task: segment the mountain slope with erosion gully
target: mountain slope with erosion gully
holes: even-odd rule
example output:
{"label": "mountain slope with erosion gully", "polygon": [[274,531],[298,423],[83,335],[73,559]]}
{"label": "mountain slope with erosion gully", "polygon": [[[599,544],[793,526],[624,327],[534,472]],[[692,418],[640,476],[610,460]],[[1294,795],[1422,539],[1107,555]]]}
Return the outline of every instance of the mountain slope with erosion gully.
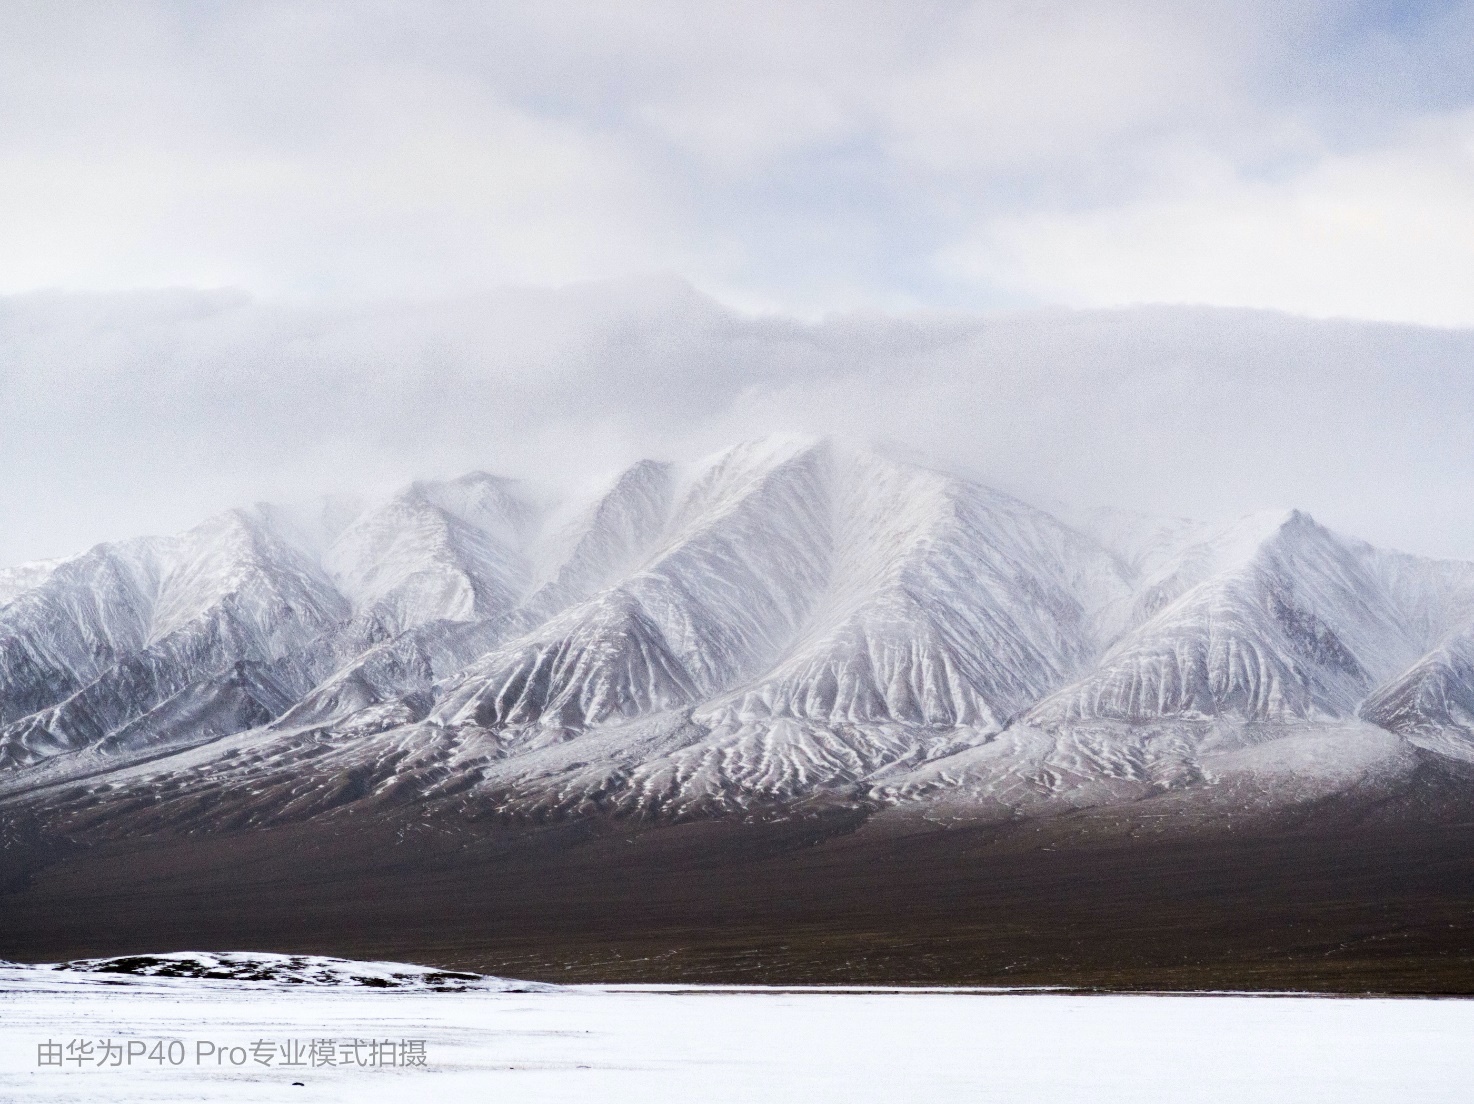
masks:
{"label": "mountain slope with erosion gully", "polygon": [[1474,974],[1474,565],[1377,549],[1290,509],[1219,524],[1100,511],[1064,519],[952,474],[826,440],[772,438],[692,462],[641,461],[591,493],[556,500],[487,473],[412,485],[386,499],[233,509],[181,534],[106,543],[70,558],[0,570],[0,958],[46,961],[181,949],[278,951],[408,961],[538,979],[933,982],[1471,992]]}

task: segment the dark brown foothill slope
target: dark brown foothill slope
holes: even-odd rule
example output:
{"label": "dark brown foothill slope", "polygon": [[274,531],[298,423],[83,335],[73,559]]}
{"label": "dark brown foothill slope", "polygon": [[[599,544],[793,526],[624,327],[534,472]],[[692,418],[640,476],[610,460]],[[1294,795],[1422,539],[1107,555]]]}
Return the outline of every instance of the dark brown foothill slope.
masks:
{"label": "dark brown foothill slope", "polygon": [[1253,819],[1196,821],[1168,801],[1007,824],[942,827],[894,812],[843,804],[678,824],[586,819],[546,825],[424,822],[357,807],[351,814],[268,828],[63,841],[21,806],[6,809],[0,913],[0,957],[26,962],[176,949],[285,951],[413,961],[544,980],[629,982],[1056,985],[1121,989],[1237,989],[1460,994],[1474,993],[1474,815],[1469,778],[1432,757],[1391,791],[1359,792]]}

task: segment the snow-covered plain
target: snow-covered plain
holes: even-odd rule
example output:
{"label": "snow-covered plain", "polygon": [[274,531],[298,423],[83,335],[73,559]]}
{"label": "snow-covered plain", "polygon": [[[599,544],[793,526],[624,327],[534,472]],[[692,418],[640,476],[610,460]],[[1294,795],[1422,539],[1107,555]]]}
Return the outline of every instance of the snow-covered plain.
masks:
{"label": "snow-covered plain", "polygon": [[[1474,1080],[1474,1001],[1396,1000],[1221,996],[1117,996],[959,991],[678,990],[578,987],[514,991],[493,984],[456,993],[321,982],[297,984],[87,974],[29,967],[0,967],[0,1099],[7,1101],[439,1101],[697,1101],[712,1102],[991,1101],[1208,1102],[1413,1102],[1466,1100]],[[283,1069],[195,1060],[201,1041],[224,1047],[311,1038],[423,1040],[424,1067]],[[184,1042],[187,1058],[178,1068],[145,1060],[118,1068],[38,1068],[38,1044],[75,1038]],[[402,976],[404,969],[358,963],[357,975]]]}

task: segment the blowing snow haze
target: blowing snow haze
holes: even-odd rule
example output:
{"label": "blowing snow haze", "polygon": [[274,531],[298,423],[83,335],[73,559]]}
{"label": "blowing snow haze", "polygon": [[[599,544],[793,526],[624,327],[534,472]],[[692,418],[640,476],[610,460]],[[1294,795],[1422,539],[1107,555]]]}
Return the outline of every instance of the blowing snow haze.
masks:
{"label": "blowing snow haze", "polygon": [[1045,507],[1102,507],[1222,522],[1263,508],[1302,507],[1327,524],[1386,546],[1437,556],[1474,557],[1474,517],[1454,505],[1474,499],[1474,457],[1466,432],[1474,420],[1474,333],[1223,309],[1154,307],[1109,311],[1038,310],[975,315],[849,313],[814,322],[737,313],[675,280],[645,280],[483,294],[463,299],[332,308],[264,302],[236,292],[35,293],[0,300],[0,400],[3,404],[0,564],[73,554],[100,540],[184,529],[206,514],[256,500],[299,501],[334,492],[376,493],[420,477],[451,477],[476,468],[520,478],[550,495],[591,487],[641,457],[684,459],[775,432],[833,435],[956,471]]}

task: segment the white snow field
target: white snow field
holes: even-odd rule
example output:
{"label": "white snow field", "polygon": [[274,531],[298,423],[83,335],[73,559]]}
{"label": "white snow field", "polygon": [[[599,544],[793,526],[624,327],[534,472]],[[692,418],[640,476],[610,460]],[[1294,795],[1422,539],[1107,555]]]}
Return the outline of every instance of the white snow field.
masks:
{"label": "white snow field", "polygon": [[[1474,1001],[1217,996],[1095,996],[943,990],[879,991],[521,987],[493,979],[459,992],[430,992],[394,964],[358,964],[336,983],[315,961],[297,983],[84,974],[39,967],[0,967],[0,1101],[425,1101],[740,1102],[965,1101],[1034,1102],[1381,1102],[1466,1101],[1474,1084]],[[331,1040],[342,1046],[391,1040],[395,1065],[281,1068],[278,1048],[293,1041]],[[132,1058],[118,1066],[95,1064],[107,1041]],[[37,1065],[50,1044],[61,1044],[62,1068]],[[94,1043],[88,1062],[66,1048],[74,1038]],[[253,1059],[258,1042],[276,1056],[268,1067]],[[423,1056],[424,1065],[398,1065],[399,1054]],[[405,987],[373,988],[376,977]]]}

